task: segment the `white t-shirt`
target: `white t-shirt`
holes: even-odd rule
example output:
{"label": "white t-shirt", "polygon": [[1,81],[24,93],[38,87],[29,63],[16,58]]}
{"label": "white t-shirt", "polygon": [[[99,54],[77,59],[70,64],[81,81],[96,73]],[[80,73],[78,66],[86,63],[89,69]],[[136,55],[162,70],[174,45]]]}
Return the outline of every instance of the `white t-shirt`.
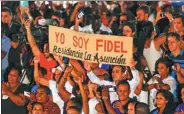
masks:
{"label": "white t-shirt", "polygon": [[[170,90],[168,90],[172,93],[174,93],[174,91],[176,88],[176,82],[174,78],[170,76],[168,76],[168,77],[162,80],[162,81],[164,84],[168,84],[170,86]],[[157,90],[155,88],[150,91],[150,95],[154,98],[156,97]],[[148,84],[150,84],[159,83],[157,81],[153,81],[151,78],[148,82]],[[159,77],[160,79],[160,76],[161,75],[157,74],[153,77]]]}
{"label": "white t-shirt", "polygon": [[61,114],[62,114],[64,109],[63,110],[64,106],[64,102],[60,97],[58,94],[58,90],[56,81],[50,80],[49,81],[49,87],[52,92],[52,94],[53,102],[57,104],[59,106]]}
{"label": "white t-shirt", "polygon": [[140,81],[139,71],[137,70],[131,70],[133,76],[132,80],[129,81],[128,79],[128,83],[130,84],[130,86],[131,91],[129,97],[132,98],[134,97],[134,93],[136,88],[138,85]]}
{"label": "white t-shirt", "polygon": [[97,110],[95,108],[96,106],[99,102],[96,97],[89,99],[88,103],[89,107],[89,114],[97,114]]}

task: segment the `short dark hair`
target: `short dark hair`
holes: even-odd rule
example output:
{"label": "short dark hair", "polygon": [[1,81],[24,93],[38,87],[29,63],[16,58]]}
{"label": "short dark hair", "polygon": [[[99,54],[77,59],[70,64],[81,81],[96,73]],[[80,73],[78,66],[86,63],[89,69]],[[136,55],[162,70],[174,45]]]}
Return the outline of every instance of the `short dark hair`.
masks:
{"label": "short dark hair", "polygon": [[181,18],[183,25],[184,23],[184,17],[181,15],[176,15],[172,18],[176,19],[177,18]]}
{"label": "short dark hair", "polygon": [[70,99],[72,103],[73,106],[77,108],[76,109],[80,111],[81,109],[82,111],[82,103],[81,99],[77,97],[74,97]]}
{"label": "short dark hair", "polygon": [[126,69],[125,66],[118,65],[114,65],[112,68],[113,70],[115,66],[116,68],[116,66],[121,67],[121,71],[124,72],[125,72]]}
{"label": "short dark hair", "polygon": [[10,8],[6,7],[3,7],[1,10],[1,12],[8,12],[12,17],[12,12]]}
{"label": "short dark hair", "polygon": [[128,21],[125,21],[123,24],[123,28],[125,26],[129,26],[131,28],[132,32],[135,32],[136,30],[136,28],[134,24]]}
{"label": "short dark hair", "polygon": [[126,80],[122,80],[117,84],[117,88],[119,88],[120,85],[127,85],[130,91],[130,85]]}
{"label": "short dark hair", "polygon": [[71,106],[66,110],[71,109],[73,109],[77,111],[77,112],[81,112],[80,111],[77,107],[73,106]]}
{"label": "short dark hair", "polygon": [[48,96],[51,92],[50,89],[46,86],[40,85],[37,90],[40,89],[44,89]]}
{"label": "short dark hair", "polygon": [[161,63],[165,64],[167,69],[168,67],[169,69],[169,73],[171,73],[171,67],[173,64],[173,63],[170,59],[166,57],[167,58],[162,58],[162,57],[158,59],[155,64],[155,69],[156,73],[158,73],[157,68],[158,70],[158,64]]}
{"label": "short dark hair", "polygon": [[168,38],[171,37],[175,37],[177,41],[180,41],[180,35],[178,33],[172,32],[170,33],[168,33],[166,37],[168,43]]}
{"label": "short dark hair", "polygon": [[150,110],[148,105],[147,104],[142,102],[139,102],[135,104],[135,113],[138,114],[150,114]]}
{"label": "short dark hair", "polygon": [[136,10],[139,11],[137,10],[142,10],[147,14],[151,13],[150,12],[150,10],[149,6],[145,5],[141,6]]}
{"label": "short dark hair", "polygon": [[11,68],[9,73],[13,70],[17,71],[20,78],[22,75],[21,69],[16,67],[13,67]]}

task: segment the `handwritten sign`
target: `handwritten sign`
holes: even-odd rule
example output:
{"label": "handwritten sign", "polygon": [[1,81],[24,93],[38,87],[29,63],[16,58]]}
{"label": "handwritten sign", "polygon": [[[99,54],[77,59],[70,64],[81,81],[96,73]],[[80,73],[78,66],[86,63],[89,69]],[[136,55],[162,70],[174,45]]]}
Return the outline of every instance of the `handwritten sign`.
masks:
{"label": "handwritten sign", "polygon": [[93,34],[83,33],[68,29],[58,27],[54,26],[49,26],[49,49],[50,53],[61,55],[71,58],[81,60],[100,63],[118,65],[128,65],[130,60],[132,57],[132,50],[133,38],[131,37],[117,36],[107,35]]}

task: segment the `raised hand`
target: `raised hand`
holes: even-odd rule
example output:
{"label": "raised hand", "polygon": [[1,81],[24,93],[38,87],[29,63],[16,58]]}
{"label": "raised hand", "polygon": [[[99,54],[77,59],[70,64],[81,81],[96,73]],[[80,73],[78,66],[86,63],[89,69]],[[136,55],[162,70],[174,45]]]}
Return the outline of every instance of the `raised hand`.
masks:
{"label": "raised hand", "polygon": [[35,57],[34,58],[34,63],[37,64],[40,62],[39,58]]}
{"label": "raised hand", "polygon": [[73,69],[73,67],[72,66],[68,66],[65,70],[66,73],[70,73]]}
{"label": "raised hand", "polygon": [[118,108],[121,113],[124,113],[123,104],[122,106],[121,102],[117,101],[119,102],[114,103],[113,107],[116,108]]}

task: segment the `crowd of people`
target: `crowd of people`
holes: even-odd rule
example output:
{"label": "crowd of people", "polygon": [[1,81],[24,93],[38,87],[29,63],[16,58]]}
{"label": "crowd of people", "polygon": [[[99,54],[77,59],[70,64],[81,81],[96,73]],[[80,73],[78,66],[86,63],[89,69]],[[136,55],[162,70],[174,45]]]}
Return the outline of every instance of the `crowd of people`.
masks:
{"label": "crowd of people", "polygon": [[[1,8],[1,88],[1,92],[2,96],[1,101],[1,114],[184,114],[184,36],[184,2],[152,1],[99,1],[84,2],[68,1],[29,1],[27,6],[23,6],[18,2],[3,1]],[[52,25],[90,34],[96,34],[122,36],[126,36],[133,39],[133,56],[129,66],[115,65],[96,63],[73,59],[63,56],[49,53],[49,35],[48,26]]]}

